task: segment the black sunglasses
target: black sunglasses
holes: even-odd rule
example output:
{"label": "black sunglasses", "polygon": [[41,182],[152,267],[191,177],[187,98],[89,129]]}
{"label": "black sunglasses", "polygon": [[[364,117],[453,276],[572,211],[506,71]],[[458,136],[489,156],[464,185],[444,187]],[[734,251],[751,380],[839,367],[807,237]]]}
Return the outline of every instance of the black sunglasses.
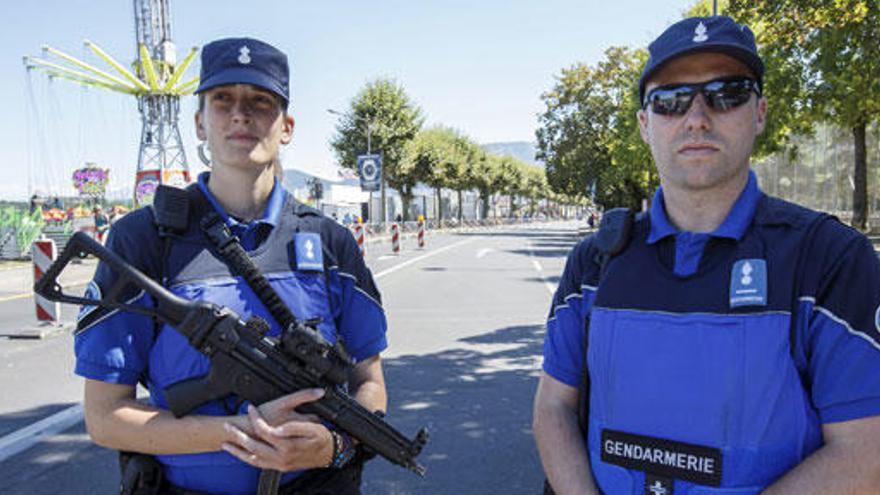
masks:
{"label": "black sunglasses", "polygon": [[698,92],[702,94],[709,107],[722,112],[735,108],[749,101],[753,90],[759,97],[761,93],[760,86],[756,80],[749,78],[740,77],[717,79],[701,83],[687,84],[674,84],[662,86],[652,89],[647,95],[642,109],[650,108],[654,113],[662,115],[676,115],[680,116],[686,114]]}

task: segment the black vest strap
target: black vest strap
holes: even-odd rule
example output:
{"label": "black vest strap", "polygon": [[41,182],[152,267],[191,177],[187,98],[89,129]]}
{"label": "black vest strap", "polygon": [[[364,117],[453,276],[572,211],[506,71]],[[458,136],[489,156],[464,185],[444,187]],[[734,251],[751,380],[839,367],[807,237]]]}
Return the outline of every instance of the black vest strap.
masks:
{"label": "black vest strap", "polygon": [[201,229],[233,271],[244,278],[247,283],[283,329],[298,325],[297,319],[244,250],[237,237],[233,235],[219,214],[214,211],[204,216],[201,222]]}
{"label": "black vest strap", "polygon": [[[614,208],[605,212],[602,217],[597,232],[592,235],[590,249],[592,251],[591,258],[599,267],[597,287],[604,276],[606,267],[611,258],[621,253],[628,245],[632,236],[632,229],[635,221],[643,219],[644,215],[640,213],[637,219],[630,208]],[[588,314],[584,320],[584,364],[578,390],[578,424],[580,429],[585,435],[588,431],[590,381],[588,363],[589,325],[590,318]],[[544,481],[544,495],[556,495],[547,479]]]}
{"label": "black vest strap", "polygon": [[[594,259],[599,267],[599,278],[597,282],[597,288],[605,274],[607,265],[611,258],[621,253],[629,244],[632,234],[632,229],[634,222],[634,212],[628,208],[615,208],[604,212],[597,231],[593,236],[591,246],[596,252]],[[579,409],[578,420],[581,430],[586,433],[588,429],[590,380],[586,350],[589,342],[589,315],[584,319],[584,364],[579,389]]]}

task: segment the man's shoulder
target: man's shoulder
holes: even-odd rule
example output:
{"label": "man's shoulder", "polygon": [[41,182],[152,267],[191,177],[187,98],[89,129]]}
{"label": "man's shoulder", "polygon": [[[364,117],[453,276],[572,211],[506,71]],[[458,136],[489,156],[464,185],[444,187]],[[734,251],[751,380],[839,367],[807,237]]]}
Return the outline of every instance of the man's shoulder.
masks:
{"label": "man's shoulder", "polygon": [[867,242],[867,238],[859,231],[841,222],[837,217],[771,196],[765,196],[756,215],[756,224],[760,227],[772,228],[777,227],[782,227],[785,236],[799,243],[807,243],[810,251],[814,253],[823,253],[832,260],[855,242]]}

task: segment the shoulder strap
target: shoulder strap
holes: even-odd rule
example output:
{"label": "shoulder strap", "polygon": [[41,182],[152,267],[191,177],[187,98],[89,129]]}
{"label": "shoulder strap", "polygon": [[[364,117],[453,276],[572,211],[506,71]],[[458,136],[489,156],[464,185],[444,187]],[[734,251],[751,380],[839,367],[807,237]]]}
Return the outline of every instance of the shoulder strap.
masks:
{"label": "shoulder strap", "polygon": [[[632,229],[634,222],[634,212],[628,208],[615,208],[606,211],[603,215],[597,231],[592,238],[591,247],[596,253],[594,260],[599,268],[599,278],[596,285],[598,289],[606,270],[607,265],[611,258],[621,253],[628,245],[632,235]],[[588,425],[590,382],[587,351],[589,340],[589,314],[584,320],[584,341],[585,353],[579,389],[579,408],[578,421],[582,432],[587,432]]]}
{"label": "shoulder strap", "polygon": [[216,212],[209,212],[201,221],[201,228],[205,235],[215,246],[223,259],[236,274],[241,275],[282,328],[287,328],[299,324],[297,319],[247,254],[236,236],[232,234],[220,215]]}

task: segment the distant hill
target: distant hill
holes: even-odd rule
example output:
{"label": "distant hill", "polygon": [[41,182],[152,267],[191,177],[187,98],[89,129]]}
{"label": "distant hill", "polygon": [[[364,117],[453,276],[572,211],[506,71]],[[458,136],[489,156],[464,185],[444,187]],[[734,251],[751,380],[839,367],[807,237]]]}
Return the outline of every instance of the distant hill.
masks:
{"label": "distant hill", "polygon": [[493,154],[502,155],[510,155],[526,163],[540,166],[544,166],[543,162],[537,161],[535,157],[536,148],[535,143],[522,141],[504,142],[482,144],[481,147],[486,151]]}

